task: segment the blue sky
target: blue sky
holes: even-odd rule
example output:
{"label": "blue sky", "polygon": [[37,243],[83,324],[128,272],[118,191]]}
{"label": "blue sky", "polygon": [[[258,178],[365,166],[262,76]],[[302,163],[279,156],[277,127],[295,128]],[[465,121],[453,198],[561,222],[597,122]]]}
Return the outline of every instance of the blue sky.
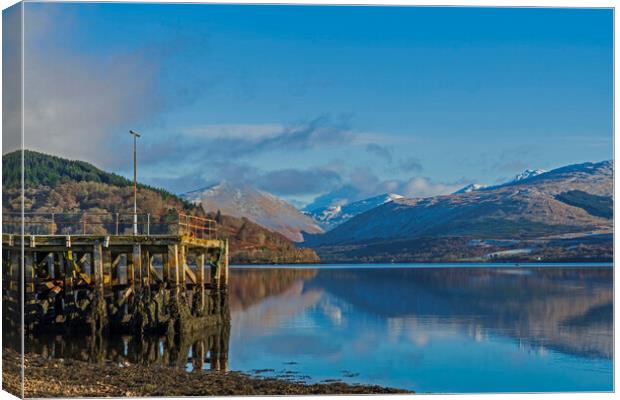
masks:
{"label": "blue sky", "polygon": [[295,202],[309,202],[321,194],[352,200],[390,190],[413,197],[447,193],[470,182],[497,183],[527,168],[549,169],[571,163],[612,159],[612,11],[604,9],[551,9],[205,5],[26,3],[26,147],[80,159],[129,176],[131,171],[129,128],[142,131],[139,177],[144,181],[180,193],[224,179],[257,186]]}

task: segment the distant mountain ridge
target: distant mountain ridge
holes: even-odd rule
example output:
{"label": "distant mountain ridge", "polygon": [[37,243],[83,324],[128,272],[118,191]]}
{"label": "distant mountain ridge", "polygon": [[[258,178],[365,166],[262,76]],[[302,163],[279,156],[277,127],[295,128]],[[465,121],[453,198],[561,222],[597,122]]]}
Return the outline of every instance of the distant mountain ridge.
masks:
{"label": "distant mountain ridge", "polygon": [[396,242],[420,239],[437,240],[441,238],[506,239],[529,240],[556,237],[563,235],[586,235],[590,232],[612,232],[613,220],[605,217],[609,215],[610,200],[613,196],[613,161],[571,165],[546,172],[531,174],[504,184],[469,192],[418,199],[398,199],[370,210],[353,218],[323,235],[309,238],[308,244],[315,248],[326,261],[337,259],[354,248],[357,255],[372,258],[383,248],[391,248],[391,254],[413,251],[404,244],[397,246]]}
{"label": "distant mountain ridge", "polygon": [[546,172],[545,170],[539,169],[527,169],[522,172],[514,176],[510,181],[497,185],[487,185],[476,183],[469,184],[453,193],[454,194],[468,193],[474,191],[489,189],[491,189],[508,184],[514,183],[520,181],[531,178]]}
{"label": "distant mountain ridge", "polygon": [[205,212],[215,212],[219,211],[224,214],[242,218],[246,218],[272,231],[280,233],[292,241],[299,242],[303,241],[302,231],[313,235],[324,232],[311,218],[301,212],[291,204],[269,193],[244,185],[239,185],[224,181],[208,187],[185,193],[181,197],[195,204],[201,204]]}
{"label": "distant mountain ridge", "polygon": [[386,193],[366,199],[342,205],[337,205],[319,208],[312,211],[306,211],[307,215],[311,216],[314,221],[326,230],[330,230],[357,215],[394,200],[404,198],[400,195],[391,193]]}

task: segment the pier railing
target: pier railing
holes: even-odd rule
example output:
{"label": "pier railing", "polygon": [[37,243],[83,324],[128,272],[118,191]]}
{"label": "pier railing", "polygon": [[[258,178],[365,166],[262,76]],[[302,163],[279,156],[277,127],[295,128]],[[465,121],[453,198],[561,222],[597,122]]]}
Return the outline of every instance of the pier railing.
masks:
{"label": "pier railing", "polygon": [[[217,230],[215,220],[191,215],[174,211],[162,214],[140,213],[135,215],[136,219],[134,223],[134,214],[129,212],[24,212],[23,217],[24,235],[86,235],[90,234],[125,235],[134,235],[134,224],[137,226],[137,235],[187,235],[203,239],[211,239],[216,237]],[[21,234],[22,226],[22,213],[2,213],[2,232],[9,234]]]}

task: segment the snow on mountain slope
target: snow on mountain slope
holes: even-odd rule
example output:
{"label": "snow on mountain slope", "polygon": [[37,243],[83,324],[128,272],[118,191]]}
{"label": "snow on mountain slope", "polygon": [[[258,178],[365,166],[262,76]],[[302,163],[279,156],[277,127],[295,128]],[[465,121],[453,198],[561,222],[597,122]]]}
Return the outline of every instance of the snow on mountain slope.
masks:
{"label": "snow on mountain slope", "polygon": [[386,203],[403,198],[403,196],[397,194],[389,193],[343,205],[338,205],[319,208],[305,213],[311,216],[316,223],[326,230],[330,230],[355,216]]}
{"label": "snow on mountain slope", "polygon": [[470,184],[454,192],[453,194],[468,193],[482,189],[486,187],[485,185],[474,183],[475,184]]}
{"label": "snow on mountain slope", "polygon": [[201,203],[203,208],[207,212],[215,212],[219,209],[222,214],[238,217],[244,217],[268,229],[282,234],[291,240],[297,242],[303,241],[302,232],[316,234],[324,232],[311,218],[303,214],[289,203],[269,193],[244,185],[233,185],[227,182],[223,182],[218,184],[186,193],[181,197],[196,204]]}
{"label": "snow on mountain slope", "polygon": [[571,165],[495,187],[477,191],[419,199],[398,199],[358,215],[323,235],[313,238],[310,245],[314,247],[340,245],[373,240],[384,241],[421,237],[446,237],[529,238],[562,233],[612,229],[613,220],[590,214],[586,209],[566,203],[555,197],[567,191],[576,190],[599,196],[613,197],[613,161]]}
{"label": "snow on mountain slope", "polygon": [[530,169],[526,169],[526,170],[518,174],[513,178],[511,182],[515,182],[523,180],[542,174],[546,172],[545,170],[539,169],[533,169],[535,170]]}

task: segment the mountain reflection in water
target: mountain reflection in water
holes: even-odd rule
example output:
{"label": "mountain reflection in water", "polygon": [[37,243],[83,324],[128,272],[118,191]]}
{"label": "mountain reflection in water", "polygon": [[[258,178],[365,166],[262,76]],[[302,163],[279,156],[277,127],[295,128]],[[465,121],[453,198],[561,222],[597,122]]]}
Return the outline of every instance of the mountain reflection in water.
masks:
{"label": "mountain reflection in water", "polygon": [[421,391],[448,392],[600,390],[612,390],[613,324],[613,306],[612,267],[581,267],[491,268],[410,268],[274,269],[235,269],[231,276],[231,286],[259,282],[252,297],[239,302],[233,299],[230,362],[231,369],[250,370],[265,368],[274,369],[273,376],[286,370],[285,365],[294,365],[291,369],[316,381],[335,378],[345,381],[395,386]]}

